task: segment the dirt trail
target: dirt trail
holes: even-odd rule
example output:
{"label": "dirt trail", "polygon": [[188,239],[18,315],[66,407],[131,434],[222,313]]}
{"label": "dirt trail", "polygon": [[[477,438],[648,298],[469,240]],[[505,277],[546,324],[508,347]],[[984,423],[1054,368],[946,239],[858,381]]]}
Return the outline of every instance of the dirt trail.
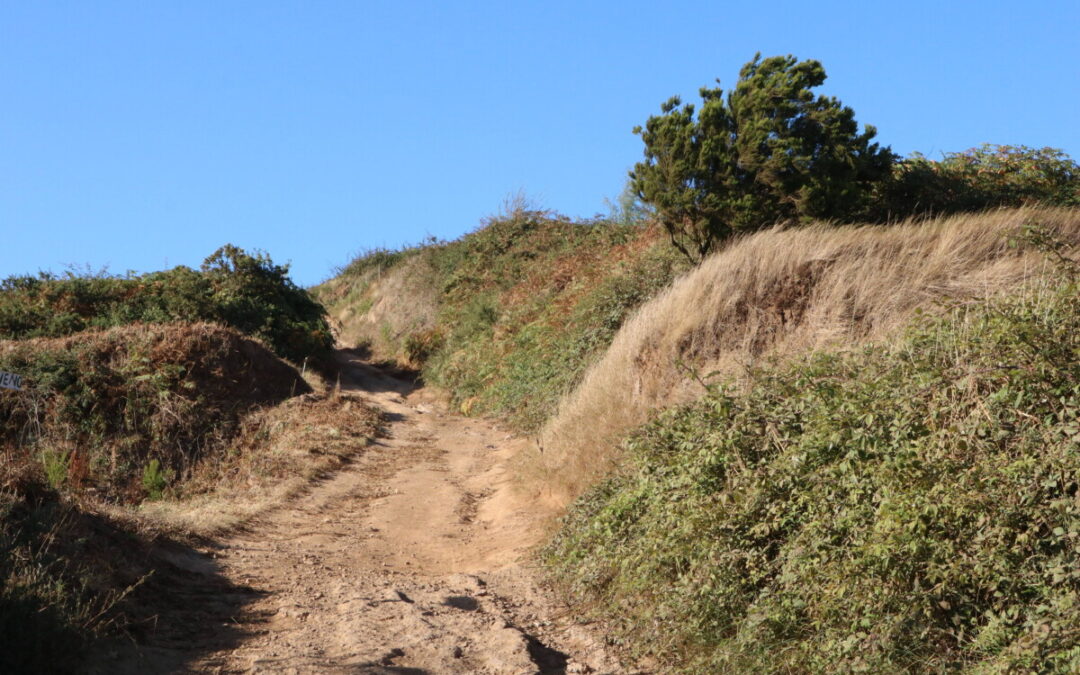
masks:
{"label": "dirt trail", "polygon": [[354,462],[295,501],[267,513],[240,532],[218,543],[209,560],[188,560],[184,566],[193,576],[211,569],[220,591],[191,589],[201,609],[186,608],[186,617],[163,615],[162,620],[195,623],[179,633],[161,624],[162,637],[139,650],[139,661],[113,669],[139,672],[424,673],[585,673],[622,672],[596,638],[564,616],[564,611],[536,585],[525,554],[542,538],[543,509],[513,489],[506,465],[523,443],[483,421],[450,414],[429,394],[346,355],[342,388],[361,391],[388,414],[387,436],[366,449]]}

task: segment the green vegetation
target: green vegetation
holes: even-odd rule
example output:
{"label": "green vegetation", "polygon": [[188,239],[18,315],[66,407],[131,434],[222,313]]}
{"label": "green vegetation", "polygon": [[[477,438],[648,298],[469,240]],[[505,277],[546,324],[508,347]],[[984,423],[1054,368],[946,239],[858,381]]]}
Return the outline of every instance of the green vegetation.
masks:
{"label": "green vegetation", "polygon": [[737,84],[725,97],[722,88],[701,88],[701,110],[674,97],[661,105],[662,114],[650,117],[643,128],[635,128],[645,144],[645,158],[631,172],[631,185],[637,196],[655,209],[674,246],[697,263],[719,242],[734,234],[782,223],[822,220],[837,222],[900,220],[913,215],[965,212],[1036,203],[1070,206],[1080,204],[1080,166],[1059,149],[990,145],[945,155],[941,161],[931,161],[918,154],[902,160],[872,141],[877,131],[869,125],[860,133],[852,110],[832,97],[816,96],[810,91],[824,83],[827,74],[819,61],[776,56],[762,60],[759,54],[742,68]]}
{"label": "green vegetation", "polygon": [[1052,148],[984,144],[979,147],[956,153],[946,153],[941,161],[932,161],[918,153],[897,163],[890,178],[875,187],[874,206],[867,213],[868,218],[878,221],[887,221],[913,214],[941,214],[978,211],[992,208],[1037,203],[1062,206],[1080,206],[1080,166],[1063,152]]}
{"label": "green vegetation", "polygon": [[48,484],[73,494],[92,487],[99,498],[136,503],[146,496],[160,497],[170,477],[188,475],[200,459],[235,437],[243,416],[258,406],[276,402],[310,389],[294,370],[259,344],[230,329],[203,324],[173,325],[125,327],[67,338],[7,342],[0,351],[0,370],[22,373],[28,385],[24,392],[4,392],[0,397],[0,444],[7,449],[8,459],[40,462]]}
{"label": "green vegetation", "polygon": [[326,358],[334,344],[322,307],[288,278],[288,267],[276,265],[264,254],[251,255],[229,244],[208,257],[199,272],[182,266],[166,271],[128,277],[69,273],[61,278],[45,272],[35,276],[10,277],[0,282],[0,340],[67,336],[83,331],[138,323],[211,322],[229,326],[265,341],[278,355],[298,363],[309,357]]}
{"label": "green vegetation", "polygon": [[[558,402],[577,382],[588,365],[607,346],[629,312],[668,283],[685,264],[657,237],[657,230],[600,220],[578,223],[541,211],[522,208],[492,219],[476,231],[452,243],[437,242],[396,252],[373,251],[347,265],[338,279],[315,291],[335,314],[356,310],[353,329],[345,331],[356,342],[373,346],[377,356],[394,358],[403,365],[419,368],[425,378],[446,388],[463,411],[499,414],[519,430],[534,431],[552,414]],[[432,302],[433,309],[425,319],[402,323],[395,309]],[[392,315],[376,315],[373,299],[386,295],[388,285],[393,285]],[[408,275],[410,286],[395,275]]]}
{"label": "green vegetation", "polygon": [[860,134],[853,110],[832,97],[816,96],[810,90],[823,84],[827,74],[819,61],[798,61],[792,56],[761,59],[759,54],[742,68],[735,88],[725,97],[722,88],[701,88],[702,106],[695,118],[695,107],[674,97],[662,105],[662,115],[650,117],[643,128],[635,129],[645,143],[645,158],[632,172],[633,185],[641,199],[655,206],[674,246],[697,262],[719,241],[736,232],[752,230],[784,221],[817,219],[847,220],[865,210],[873,186],[887,176],[894,158],[890,150],[871,142],[877,131],[868,125]]}
{"label": "green vegetation", "polygon": [[899,344],[849,353],[821,353],[794,365],[760,368],[744,391],[710,383],[701,401],[669,411],[638,431],[628,442],[629,464],[582,499],[545,555],[561,583],[611,621],[636,651],[656,653],[687,672],[939,672],[1075,672],[1080,666],[1080,567],[1078,485],[1080,458],[1080,297],[1075,265],[1058,250],[1067,282],[1029,287],[980,305],[959,305],[939,318],[925,318]]}

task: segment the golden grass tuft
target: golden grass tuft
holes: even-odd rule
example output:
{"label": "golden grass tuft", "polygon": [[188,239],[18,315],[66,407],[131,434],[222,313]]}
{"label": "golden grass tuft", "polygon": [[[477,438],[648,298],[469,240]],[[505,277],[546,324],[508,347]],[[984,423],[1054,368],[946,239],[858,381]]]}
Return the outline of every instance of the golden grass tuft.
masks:
{"label": "golden grass tuft", "polygon": [[1012,245],[1026,224],[1039,223],[1070,243],[1080,244],[1080,210],[1028,207],[954,216],[888,226],[836,227],[824,225],[764,231],[732,242],[643,306],[622,328],[605,355],[589,369],[580,385],[561,402],[557,413],[540,432],[541,455],[533,459],[540,477],[558,498],[569,500],[609,472],[618,461],[618,445],[630,430],[646,421],[653,411],[695,399],[703,390],[690,371],[737,379],[760,360],[789,358],[827,347],[836,349],[889,338],[910,321],[916,309],[932,310],[939,301],[973,299],[1001,293],[1053,270],[1041,253],[1029,247]]}

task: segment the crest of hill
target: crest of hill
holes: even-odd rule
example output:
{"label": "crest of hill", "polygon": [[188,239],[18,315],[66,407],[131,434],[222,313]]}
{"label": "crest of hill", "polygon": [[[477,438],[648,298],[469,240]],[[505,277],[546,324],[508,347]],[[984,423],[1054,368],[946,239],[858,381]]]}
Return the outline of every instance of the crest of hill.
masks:
{"label": "crest of hill", "polygon": [[619,456],[618,445],[630,430],[645,422],[654,411],[697,398],[704,392],[697,378],[713,374],[736,379],[759,362],[890,338],[906,325],[917,311],[930,310],[942,300],[975,299],[1018,290],[1025,282],[1053,272],[1042,253],[1017,242],[1026,225],[1038,225],[1068,244],[1080,244],[1080,210],[1030,207],[956,216],[882,227],[836,227],[820,225],[797,229],[764,231],[735,241],[642,306],[621,328],[606,353],[588,369],[579,386],[561,401],[557,412],[540,431],[540,470],[558,497],[571,498],[608,473]]}

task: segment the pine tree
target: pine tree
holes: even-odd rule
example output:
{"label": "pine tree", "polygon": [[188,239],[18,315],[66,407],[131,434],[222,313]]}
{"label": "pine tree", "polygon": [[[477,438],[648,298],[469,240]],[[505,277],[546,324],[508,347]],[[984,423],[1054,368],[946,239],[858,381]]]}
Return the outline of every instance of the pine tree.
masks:
{"label": "pine tree", "polygon": [[693,260],[700,260],[716,243],[737,231],[753,230],[779,222],[813,219],[842,220],[861,212],[874,184],[888,176],[895,159],[890,149],[871,142],[877,131],[869,125],[860,133],[852,110],[833,97],[817,96],[810,90],[821,85],[827,77],[821,63],[814,60],[798,62],[793,56],[762,58],[758,55],[742,68],[736,87],[725,97],[722,88],[701,88],[701,112],[695,116],[695,106],[673,97],[661,106],[662,115],[650,117],[645,126],[634,129],[645,142],[645,160],[637,164],[631,174],[632,183],[640,199],[654,206],[676,246]]}

